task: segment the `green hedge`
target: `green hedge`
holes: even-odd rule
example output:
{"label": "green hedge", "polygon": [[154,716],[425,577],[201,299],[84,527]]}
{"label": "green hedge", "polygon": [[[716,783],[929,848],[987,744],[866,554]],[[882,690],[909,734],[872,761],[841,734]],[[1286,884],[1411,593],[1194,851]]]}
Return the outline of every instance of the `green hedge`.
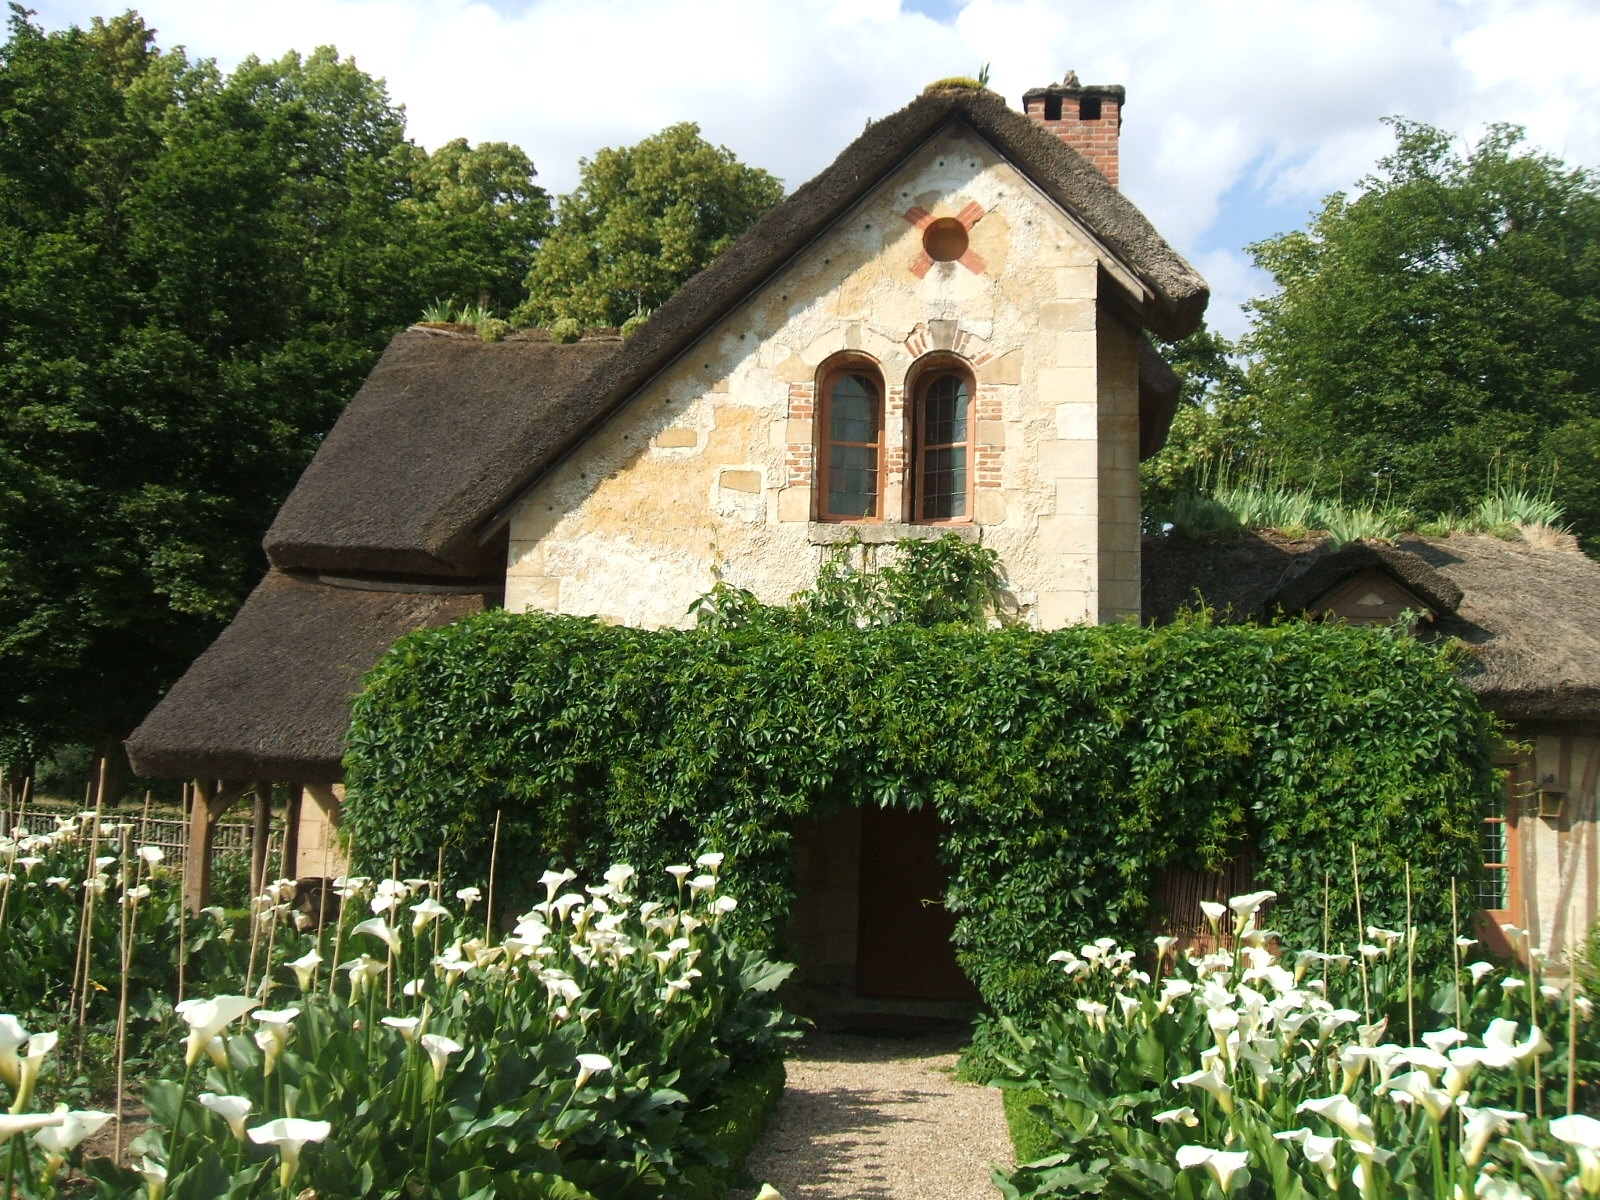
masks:
{"label": "green hedge", "polygon": [[1423,960],[1443,953],[1450,935],[1450,882],[1476,876],[1479,810],[1495,796],[1491,721],[1457,680],[1451,658],[1399,631],[1294,622],[1265,627],[1215,625],[1202,616],[1157,629],[1118,625],[1045,632],[908,626],[799,632],[763,626],[654,632],[557,616],[493,612],[403,638],[372,672],[354,707],[347,762],[347,810],[359,859],[375,870],[399,859],[402,874],[432,874],[441,845],[453,877],[483,878],[496,814],[501,812],[500,888],[528,887],[551,858],[589,869],[620,857],[649,873],[709,845],[729,854],[727,889],[741,898],[745,936],[763,935],[792,902],[792,831],[797,818],[851,804],[933,806],[953,828],[947,848],[961,962],[996,1012],[1025,1014],[1056,991],[1048,954],[1102,934],[1138,938],[1149,916],[1154,871],[1167,864],[1214,869],[1253,842],[1261,885],[1281,893],[1272,921],[1297,945],[1322,944],[1326,878],[1335,940],[1358,941],[1350,876],[1352,842],[1361,858],[1366,921],[1392,924],[1404,918],[1404,866],[1411,865]]}

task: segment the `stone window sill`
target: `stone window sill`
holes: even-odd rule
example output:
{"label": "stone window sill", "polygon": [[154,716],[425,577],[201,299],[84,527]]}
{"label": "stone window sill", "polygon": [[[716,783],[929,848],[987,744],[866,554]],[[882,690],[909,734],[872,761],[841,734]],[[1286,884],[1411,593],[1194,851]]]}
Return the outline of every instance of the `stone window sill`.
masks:
{"label": "stone window sill", "polygon": [[900,522],[874,522],[868,523],[814,522],[808,524],[808,542],[815,545],[837,545],[854,541],[865,545],[886,544],[904,540],[935,540],[947,533],[953,533],[963,541],[976,543],[979,539],[979,527],[970,523],[952,524],[915,524]]}

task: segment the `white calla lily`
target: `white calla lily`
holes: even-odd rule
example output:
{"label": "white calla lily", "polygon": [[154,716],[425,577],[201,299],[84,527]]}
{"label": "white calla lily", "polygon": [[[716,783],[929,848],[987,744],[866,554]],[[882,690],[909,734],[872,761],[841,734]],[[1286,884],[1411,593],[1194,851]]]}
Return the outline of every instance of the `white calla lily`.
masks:
{"label": "white calla lily", "polygon": [[192,1067],[202,1054],[210,1053],[219,1066],[226,1066],[226,1051],[220,1044],[214,1046],[222,1029],[257,1006],[258,1001],[251,997],[232,995],[224,995],[209,999],[194,999],[181,1002],[173,1010],[191,1027],[186,1042],[185,1067]]}
{"label": "white calla lily", "polygon": [[242,1142],[247,1138],[244,1123],[251,1110],[251,1101],[245,1097],[234,1095],[222,1095],[211,1093],[201,1093],[197,1101],[205,1108],[223,1118],[235,1138]]}
{"label": "white calla lily", "polygon": [[1248,1153],[1244,1151],[1225,1151],[1194,1145],[1187,1145],[1177,1148],[1176,1159],[1180,1168],[1187,1169],[1199,1166],[1205,1166],[1217,1181],[1225,1197],[1230,1192],[1233,1177],[1247,1166],[1249,1159]]}
{"label": "white calla lily", "polygon": [[301,1152],[306,1142],[319,1142],[327,1138],[331,1131],[331,1125],[328,1121],[281,1118],[247,1130],[249,1138],[258,1145],[274,1145],[281,1156],[278,1177],[281,1188],[288,1188],[297,1170]]}

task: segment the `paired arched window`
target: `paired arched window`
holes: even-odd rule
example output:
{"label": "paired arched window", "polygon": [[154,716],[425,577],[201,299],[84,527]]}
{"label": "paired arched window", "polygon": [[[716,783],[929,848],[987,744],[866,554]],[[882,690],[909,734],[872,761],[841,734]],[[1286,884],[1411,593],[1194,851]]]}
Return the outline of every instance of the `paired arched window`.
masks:
{"label": "paired arched window", "polygon": [[934,522],[967,520],[971,513],[971,456],[974,419],[973,390],[969,374],[960,368],[941,368],[921,374],[913,387],[912,438],[915,451],[913,474],[913,522]]}
{"label": "paired arched window", "polygon": [[821,443],[819,519],[849,521],[882,519],[884,396],[881,374],[867,364],[846,362],[824,375],[820,413]]}
{"label": "paired arched window", "polygon": [[817,518],[824,521],[876,521],[905,518],[915,523],[963,522],[971,519],[974,435],[976,421],[975,388],[971,372],[957,361],[933,363],[914,370],[909,377],[905,427],[907,445],[903,512],[887,513],[884,506],[887,469],[885,385],[881,373],[873,363],[850,358],[825,370],[819,383]]}

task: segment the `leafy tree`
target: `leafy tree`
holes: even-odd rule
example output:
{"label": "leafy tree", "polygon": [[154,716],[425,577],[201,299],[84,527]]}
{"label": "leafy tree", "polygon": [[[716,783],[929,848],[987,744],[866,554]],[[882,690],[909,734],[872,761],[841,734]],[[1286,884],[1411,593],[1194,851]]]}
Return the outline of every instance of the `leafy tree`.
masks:
{"label": "leafy tree", "polygon": [[1257,264],[1270,271],[1282,290],[1253,304],[1255,324],[1245,347],[1259,357],[1265,434],[1293,472],[1326,490],[1360,494],[1373,486],[1420,512],[1462,510],[1484,491],[1491,472],[1521,462],[1554,478],[1555,491],[1582,534],[1600,537],[1600,481],[1591,441],[1600,404],[1600,188],[1595,175],[1525,149],[1521,129],[1499,125],[1463,154],[1440,129],[1394,119],[1396,147],[1355,195],[1333,194],[1307,229],[1251,246]]}
{"label": "leafy tree", "polygon": [[525,157],[512,147],[451,144],[432,156],[405,141],[403,116],[377,82],[329,49],[268,63],[248,58],[232,75],[155,46],[153,34],[134,13],[47,35],[15,4],[0,55],[0,680],[0,756],[15,764],[62,740],[117,741],[215,634],[262,567],[259,536],[387,337],[442,291],[507,297],[517,287],[549,210]]}
{"label": "leafy tree", "polygon": [[1250,477],[1261,463],[1259,404],[1251,385],[1250,371],[1236,344],[1205,325],[1178,343],[1159,347],[1181,381],[1180,392],[1167,442],[1161,451],[1141,465],[1142,504],[1146,521],[1158,524],[1169,519],[1174,500],[1183,493],[1203,493],[1223,479]]}
{"label": "leafy tree", "polygon": [[726,147],[713,147],[701,138],[696,124],[681,122],[631,147],[602,149],[593,160],[583,160],[579,187],[559,201],[556,227],[543,244],[527,281],[528,297],[516,316],[521,320],[545,325],[566,318],[588,325],[619,326],[633,316],[653,310],[739,236],[782,197],[781,182],[763,170],[742,165]]}

